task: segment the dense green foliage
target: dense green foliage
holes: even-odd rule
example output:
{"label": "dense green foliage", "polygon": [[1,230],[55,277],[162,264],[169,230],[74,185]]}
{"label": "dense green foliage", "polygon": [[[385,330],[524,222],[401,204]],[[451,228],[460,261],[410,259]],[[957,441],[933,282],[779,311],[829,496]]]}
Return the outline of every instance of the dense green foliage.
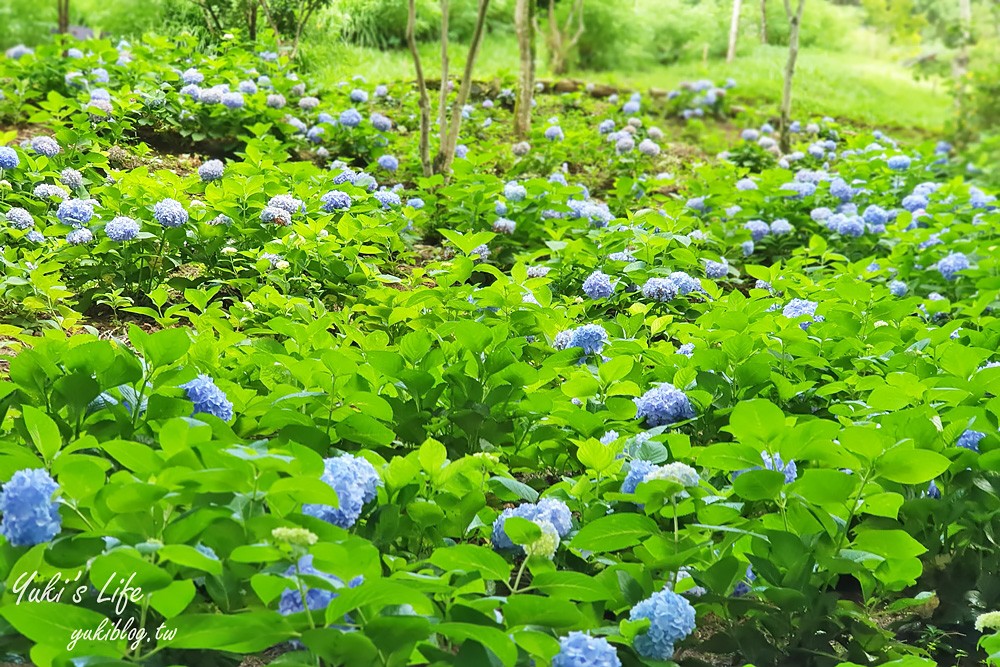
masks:
{"label": "dense green foliage", "polygon": [[[1000,525],[1000,405],[998,212],[989,196],[965,183],[962,164],[931,142],[913,147],[830,121],[802,119],[796,155],[777,156],[765,126],[717,161],[671,153],[674,140],[731,119],[730,90],[706,81],[660,100],[640,95],[638,111],[581,92],[540,96],[529,150],[511,150],[509,91],[476,98],[461,133],[467,152],[447,178],[418,176],[415,93],[403,83],[375,96],[373,80],[319,89],[300,81],[285,57],[246,50],[232,41],[204,52],[193,37],[76,44],[79,58],[57,43],[0,64],[1,144],[14,146],[18,164],[2,172],[0,285],[6,372],[0,383],[0,480],[26,469],[45,469],[58,485],[58,533],[35,544],[0,543],[2,649],[40,665],[226,665],[280,645],[274,665],[548,665],[559,651],[559,638],[576,629],[609,639],[625,665],[664,665],[639,654],[651,623],[629,617],[638,604],[666,587],[687,596],[699,627],[667,657],[686,667],[717,664],[922,667],[977,656],[976,615],[1000,608],[995,539]],[[313,506],[346,509],[350,495],[324,482],[324,460],[344,453],[363,457],[380,482],[348,526],[322,520]],[[549,552],[541,524],[509,518],[500,533],[529,550],[500,549],[494,523],[505,509],[541,500],[564,502],[572,516]],[[72,640],[74,630],[96,628],[106,617],[145,630],[149,642]],[[833,184],[839,175],[864,221],[857,237],[823,224],[819,208],[851,210]],[[59,601],[18,600],[18,583],[35,572],[39,588],[57,575],[73,582]],[[124,572],[143,591],[117,609],[93,595]],[[643,399],[669,382],[688,406],[665,419]],[[187,387],[200,375],[210,375],[232,412],[208,406]],[[258,88],[227,107],[205,91],[218,84],[233,91],[250,76]],[[594,349],[567,343],[565,332],[597,324],[606,335]],[[123,215],[139,223],[135,238],[113,241],[108,226]],[[62,201],[93,201],[93,218],[77,224]],[[657,299],[656,280],[683,280],[687,292]],[[597,270],[607,275],[611,294],[595,297],[588,284]],[[179,225],[156,206],[169,197],[187,212]],[[644,463],[667,472],[622,487]],[[221,177],[198,175],[210,157],[225,160]],[[325,603],[289,613],[287,601],[305,596]],[[349,208],[323,206],[334,191],[351,196]],[[60,153],[30,144],[39,134],[55,137]],[[62,182],[63,195],[41,198],[35,188]],[[305,554],[320,573],[294,575]],[[360,109],[358,127],[346,127],[342,111]],[[959,446],[970,429],[984,434],[975,447]],[[392,129],[375,127],[373,111],[392,118]],[[917,190],[927,199],[919,209],[904,203]],[[616,126],[613,142],[597,126],[606,119]],[[344,180],[345,166],[374,177]]]}

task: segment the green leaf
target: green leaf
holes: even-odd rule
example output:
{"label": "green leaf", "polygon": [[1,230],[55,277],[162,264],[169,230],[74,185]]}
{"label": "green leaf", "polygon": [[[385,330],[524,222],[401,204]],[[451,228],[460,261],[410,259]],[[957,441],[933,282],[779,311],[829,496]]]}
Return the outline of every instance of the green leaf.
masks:
{"label": "green leaf", "polygon": [[539,493],[529,486],[512,478],[499,476],[495,476],[489,481],[499,484],[506,489],[511,492],[517,497],[528,502],[536,502],[539,497]]}
{"label": "green leaf", "polygon": [[61,434],[57,425],[45,412],[31,405],[21,405],[22,417],[30,438],[35,447],[46,461],[50,461],[58,452],[63,443]]}
{"label": "green leaf", "polygon": [[437,624],[436,631],[440,634],[452,640],[461,642],[470,640],[477,642],[490,651],[498,658],[505,667],[513,667],[517,660],[517,647],[507,635],[499,630],[486,626],[469,623],[461,623],[450,622]]}
{"label": "green leaf", "polygon": [[549,571],[547,572],[540,572],[533,577],[531,586],[551,597],[586,602],[594,602],[612,599],[612,592],[606,589],[602,582],[583,573],[571,571]]}
{"label": "green leaf", "polygon": [[149,594],[149,601],[152,608],[168,619],[172,618],[180,614],[193,600],[196,594],[195,584],[189,580],[179,580],[173,582],[167,587]]}
{"label": "green leaf", "polygon": [[754,501],[775,499],[781,491],[785,483],[784,473],[762,469],[760,470],[750,470],[739,475],[733,482],[733,489],[736,494],[747,500]]}
{"label": "green leaf", "polygon": [[40,645],[56,647],[62,650],[69,649],[69,645],[77,632],[77,642],[73,645],[72,652],[82,655],[104,655],[119,656],[125,654],[125,642],[86,641],[79,638],[79,633],[87,629],[96,629],[106,619],[103,615],[89,609],[71,604],[48,602],[26,602],[22,604],[9,604],[0,609],[0,615],[22,635]]}
{"label": "green leaf", "polygon": [[881,477],[890,481],[905,484],[922,484],[928,482],[947,470],[950,464],[950,460],[942,455],[928,450],[897,447],[889,451],[878,459],[876,467],[877,474]]}
{"label": "green leaf", "polygon": [[134,325],[130,325],[129,338],[141,352],[148,363],[155,368],[167,366],[177,361],[186,354],[190,346],[190,338],[186,329],[164,329],[151,334],[146,334]]}
{"label": "green leaf", "polygon": [[527,545],[532,543],[542,537],[542,531],[538,524],[532,521],[516,516],[510,516],[503,523],[504,531],[513,543],[519,545]]}
{"label": "green leaf", "polygon": [[738,403],[730,416],[730,423],[726,430],[734,434],[739,441],[756,441],[767,444],[777,439],[785,430],[785,416],[782,410],[766,399],[754,399]]}
{"label": "green leaf", "polygon": [[508,581],[511,573],[511,567],[505,559],[491,549],[476,545],[462,544],[453,546],[438,548],[432,554],[429,560],[432,564],[448,572],[461,571],[471,572],[476,570],[486,580]]}
{"label": "green leaf", "polygon": [[295,633],[284,616],[272,611],[257,611],[230,615],[216,614],[191,614],[179,616],[173,619],[170,626],[177,630],[174,640],[160,643],[178,649],[204,649],[245,653],[251,653],[261,651],[293,637]]}
{"label": "green leaf", "polygon": [[598,553],[620,550],[637,545],[645,538],[660,533],[657,524],[649,517],[637,514],[615,514],[599,518],[584,525],[570,543],[573,549]]}
{"label": "green leaf", "polygon": [[503,616],[509,626],[518,626],[533,625],[556,628],[576,627],[584,621],[583,616],[572,602],[532,595],[510,595],[503,607]]}
{"label": "green leaf", "polygon": [[595,439],[590,439],[583,442],[579,448],[577,454],[579,460],[586,468],[601,473],[608,469],[615,461],[615,453],[611,448]]}

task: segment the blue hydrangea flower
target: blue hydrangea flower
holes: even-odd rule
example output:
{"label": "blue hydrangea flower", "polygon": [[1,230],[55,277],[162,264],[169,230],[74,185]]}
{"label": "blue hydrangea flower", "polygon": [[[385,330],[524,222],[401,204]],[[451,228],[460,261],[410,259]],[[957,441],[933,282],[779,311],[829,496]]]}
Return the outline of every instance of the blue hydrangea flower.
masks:
{"label": "blue hydrangea flower", "polygon": [[303,201],[287,194],[273,196],[269,201],[267,205],[281,209],[293,215],[296,211],[304,211],[305,207]]}
{"label": "blue hydrangea flower", "polygon": [[336,190],[332,190],[321,196],[322,210],[328,212],[333,212],[339,210],[349,210],[352,204],[352,200],[349,194]]}
{"label": "blue hydrangea flower", "polygon": [[776,236],[780,236],[792,233],[794,230],[793,226],[785,219],[779,219],[774,221],[770,225],[770,233]]}
{"label": "blue hydrangea flower", "polygon": [[30,143],[31,147],[35,152],[50,158],[59,154],[62,150],[60,146],[56,140],[50,137],[42,135],[32,138]]}
{"label": "blue hydrangea flower", "polygon": [[757,190],[758,188],[757,184],[750,178],[742,178],[736,182],[736,189],[739,191],[750,191]]}
{"label": "blue hydrangea flower", "polygon": [[407,205],[413,208],[418,210],[424,208],[425,204],[424,200],[418,197],[414,197],[407,200]]}
{"label": "blue hydrangea flower", "polygon": [[36,230],[31,230],[26,234],[25,238],[30,241],[34,243],[41,243],[45,241],[44,235],[40,232]]}
{"label": "blue hydrangea flower", "polygon": [[64,224],[76,227],[81,227],[90,222],[94,214],[93,200],[71,199],[65,199],[59,206],[56,214],[59,220]]}
{"label": "blue hydrangea flower", "polygon": [[361,89],[353,89],[349,95],[351,101],[355,103],[364,103],[368,101],[368,93]]}
{"label": "blue hydrangea flower", "polygon": [[392,121],[384,115],[379,113],[373,113],[370,117],[370,121],[375,129],[382,132],[386,132],[390,130],[392,126]]}
{"label": "blue hydrangea flower", "polygon": [[531,521],[547,521],[551,523],[560,537],[564,537],[572,529],[572,515],[565,503],[557,499],[545,498],[534,504],[526,503],[514,508],[508,508],[502,511],[494,522],[491,539],[494,549],[501,551],[523,551],[520,547],[514,544],[504,530],[504,522],[513,515]]}
{"label": "blue hydrangea flower", "polygon": [[614,291],[614,286],[611,281],[609,276],[599,271],[595,271],[583,282],[583,291],[591,299],[599,299],[606,298],[612,295]]}
{"label": "blue hydrangea flower", "polygon": [[79,229],[74,229],[67,234],[66,241],[72,245],[81,245],[89,243],[93,240],[93,234],[88,228],[77,228]]}
{"label": "blue hydrangea flower", "polygon": [[927,197],[919,194],[912,194],[903,198],[901,205],[906,210],[912,213],[918,210],[926,209],[929,204]]}
{"label": "blue hydrangea flower", "polygon": [[754,242],[752,240],[748,240],[741,243],[741,250],[744,257],[748,257],[754,252],[755,248]]}
{"label": "blue hydrangea flower", "polygon": [[746,595],[750,592],[752,583],[756,580],[756,576],[752,569],[752,566],[748,566],[746,570],[744,579],[736,584],[734,588],[733,595],[735,597],[742,597]]}
{"label": "blue hydrangea flower", "polygon": [[362,121],[362,116],[356,109],[350,108],[341,113],[339,117],[339,123],[345,127],[353,128],[358,126]]}
{"label": "blue hydrangea flower", "polygon": [[647,461],[639,459],[634,459],[629,464],[629,470],[623,483],[621,489],[621,493],[630,494],[635,493],[638,486],[657,466]]}
{"label": "blue hydrangea flower", "polygon": [[782,185],[780,189],[783,190],[792,192],[794,194],[790,197],[797,200],[814,194],[817,188],[816,184],[809,182],[805,182],[793,181]]}
{"label": "blue hydrangea flower", "polygon": [[238,88],[239,92],[246,94],[254,94],[258,92],[258,86],[254,81],[250,80],[245,80],[238,83]]}
{"label": "blue hydrangea flower", "polygon": [[230,109],[239,109],[244,107],[245,103],[243,94],[239,92],[224,92],[221,97],[221,103],[226,107]]}
{"label": "blue hydrangea flower", "polygon": [[493,223],[492,228],[494,232],[505,234],[513,234],[516,228],[516,222],[504,217],[500,217]]}
{"label": "blue hydrangea flower", "polygon": [[7,211],[6,216],[7,221],[14,227],[20,230],[24,230],[32,228],[35,223],[32,215],[25,209],[18,207],[13,207]]}
{"label": "blue hydrangea flower", "polygon": [[837,214],[828,219],[828,223],[831,229],[841,235],[851,237],[859,237],[863,235],[865,231],[864,221],[859,216],[846,216]]}
{"label": "blue hydrangea flower", "polygon": [[726,277],[728,275],[729,267],[728,263],[724,259],[722,262],[718,262],[707,260],[705,269],[706,273],[706,277],[713,279],[718,279]]}
{"label": "blue hydrangea flower", "polygon": [[791,319],[796,319],[805,316],[812,317],[811,321],[805,321],[800,323],[801,329],[807,329],[813,321],[823,321],[823,317],[814,315],[819,303],[803,299],[793,298],[782,310],[782,315]]}
{"label": "blue hydrangea flower", "polygon": [[582,348],[585,354],[600,354],[604,346],[608,341],[608,335],[606,331],[602,326],[595,324],[587,324],[573,330],[572,338],[569,346]]}
{"label": "blue hydrangea flower", "polygon": [[194,99],[198,99],[201,93],[201,89],[198,85],[194,84],[189,84],[182,87],[179,92],[182,95],[190,97]]}
{"label": "blue hydrangea flower", "polygon": [[884,225],[888,220],[888,215],[886,211],[877,205],[869,205],[865,210],[862,216],[865,222],[871,225]]}
{"label": "blue hydrangea flower", "polygon": [[751,232],[752,240],[756,242],[760,241],[766,237],[771,231],[770,227],[766,222],[759,220],[751,220],[744,224],[744,228]]}
{"label": "blue hydrangea flower", "polygon": [[622,110],[626,115],[634,115],[639,113],[641,107],[639,100],[630,100],[623,105]]}
{"label": "blue hydrangea flower", "polygon": [[224,169],[224,165],[222,161],[217,159],[213,159],[207,161],[200,166],[198,170],[199,176],[203,182],[208,182],[220,179],[223,177]]}
{"label": "blue hydrangea flower", "polygon": [[505,184],[503,192],[505,198],[511,202],[518,202],[522,201],[526,198],[527,194],[526,188],[515,181],[511,181]]}
{"label": "blue hydrangea flower", "polygon": [[324,471],[321,477],[322,481],[329,485],[337,494],[339,507],[317,504],[307,504],[303,506],[302,513],[316,517],[334,525],[347,529],[353,526],[360,516],[364,506],[376,498],[378,487],[381,483],[378,473],[371,463],[363,458],[347,454],[340,456],[324,459]]}
{"label": "blue hydrangea flower", "polygon": [[300,109],[308,111],[316,108],[319,104],[319,99],[315,97],[311,96],[302,97],[299,101],[299,105]]}
{"label": "blue hydrangea flower", "polygon": [[5,146],[0,146],[0,169],[8,170],[18,168],[20,161],[17,152],[12,148]]}
{"label": "blue hydrangea flower", "polygon": [[937,269],[946,280],[953,280],[958,272],[970,268],[970,263],[966,256],[962,253],[958,252],[954,252],[941,259],[937,264]]}
{"label": "blue hydrangea flower", "polygon": [[599,134],[605,135],[613,132],[615,128],[615,124],[614,120],[610,119],[605,119],[599,124],[598,128]]}
{"label": "blue hydrangea flower", "polygon": [[941,499],[941,493],[934,480],[929,483],[926,493],[925,492],[926,497],[937,500]]}
{"label": "blue hydrangea flower", "polygon": [[966,429],[956,441],[956,446],[968,449],[975,452],[979,452],[979,442],[986,437],[985,433],[969,429]]}
{"label": "blue hydrangea flower", "polygon": [[200,103],[207,105],[214,105],[222,103],[223,94],[227,91],[223,88],[215,85],[214,87],[202,89],[197,98]]}
{"label": "blue hydrangea flower", "polygon": [[902,297],[906,295],[908,291],[908,286],[902,281],[898,280],[894,280],[889,283],[889,290],[892,295],[898,297]]}
{"label": "blue hydrangea flower", "polygon": [[200,374],[194,379],[180,386],[186,391],[187,397],[194,405],[193,414],[204,413],[212,415],[227,423],[233,416],[233,406],[223,391],[216,386],[213,379],[205,374]]}
{"label": "blue hydrangea flower", "polygon": [[630,134],[622,133],[615,142],[615,152],[621,155],[632,152],[635,147],[635,141]]}
{"label": "blue hydrangea flower", "polygon": [[266,105],[271,108],[278,109],[283,109],[286,105],[286,100],[284,96],[280,94],[276,93],[272,93],[267,96],[266,101]]}
{"label": "blue hydrangea flower", "polygon": [[649,427],[672,424],[681,421],[694,418],[696,415],[687,396],[680,390],[668,383],[664,383],[650,389],[638,398],[634,399],[637,407],[637,418],[645,421]]}
{"label": "blue hydrangea flower", "polygon": [[467,156],[469,150],[467,146],[463,144],[456,145],[455,154],[456,159],[465,159]]}
{"label": "blue hydrangea flower", "polygon": [[649,139],[645,139],[640,142],[638,148],[639,152],[649,157],[655,157],[659,155],[661,151],[660,147],[656,143]]}
{"label": "blue hydrangea flower", "polygon": [[390,172],[394,172],[398,169],[399,165],[398,159],[392,155],[386,154],[378,157],[378,165],[383,169]]}
{"label": "blue hydrangea flower", "polygon": [[59,491],[59,486],[44,469],[25,469],[15,472],[11,479],[3,485],[0,494],[0,512],[2,516],[0,523],[0,532],[10,545],[17,547],[33,546],[49,541],[61,532],[61,519],[58,508],[58,502],[52,498]]}
{"label": "blue hydrangea flower", "polygon": [[204,75],[194,68],[189,68],[182,73],[181,76],[183,83],[188,84],[201,84],[204,80]]}
{"label": "blue hydrangea flower", "polygon": [[285,209],[269,205],[262,210],[260,218],[263,223],[268,224],[276,224],[282,226],[286,226],[291,224],[291,214]]}
{"label": "blue hydrangea flower", "polygon": [[890,157],[887,161],[887,166],[891,169],[897,171],[902,171],[906,170],[910,167],[911,159],[907,156],[901,155]]}
{"label": "blue hydrangea flower", "polygon": [[124,242],[133,240],[137,237],[140,230],[140,226],[138,222],[129,217],[119,216],[111,220],[105,227],[105,233],[109,239],[118,242]]}
{"label": "blue hydrangea flower", "polygon": [[384,84],[380,84],[375,87],[374,96],[377,97],[384,97],[388,96],[388,87]]}
{"label": "blue hydrangea flower", "polygon": [[784,474],[786,484],[790,484],[796,480],[798,475],[797,471],[797,467],[794,461],[789,461],[786,465],[783,461],[779,453],[775,453],[769,457],[768,452],[762,452],[761,455],[765,469],[780,472]]}
{"label": "blue hydrangea flower", "polygon": [[381,190],[373,193],[374,198],[380,202],[384,210],[388,210],[392,208],[401,206],[401,198],[394,192],[386,190]]}
{"label": "blue hydrangea flower", "polygon": [[678,293],[678,286],[674,281],[668,278],[663,278],[655,277],[647,280],[644,284],[641,289],[643,296],[650,299],[661,302],[671,301]]}
{"label": "blue hydrangea flower", "polygon": [[551,667],[621,667],[621,662],[614,647],[604,637],[592,637],[582,632],[575,631],[560,639],[560,650],[552,660]]}
{"label": "blue hydrangea flower", "polygon": [[659,660],[669,660],[673,655],[676,643],[684,639],[694,631],[696,620],[695,610],[685,597],[665,589],[638,603],[630,612],[630,620],[650,619],[650,626],[647,631],[635,637],[633,647],[642,657]]}
{"label": "blue hydrangea flower", "polygon": [[[289,615],[305,611],[307,607],[312,611],[318,611],[326,609],[332,600],[338,596],[338,592],[325,589],[311,587],[308,581],[303,579],[300,586],[287,588],[282,592],[279,602],[279,612],[283,615]],[[285,572],[285,576],[296,578],[302,575],[320,578],[330,582],[334,588],[340,588],[345,585],[340,578],[314,568],[312,554],[306,554],[300,558],[296,565],[289,567]],[[348,588],[354,588],[363,583],[363,578],[359,576],[354,579],[348,584]],[[301,590],[306,590],[305,602],[302,598]]]}
{"label": "blue hydrangea flower", "polygon": [[546,128],[544,132],[544,137],[550,141],[560,141],[564,138],[564,134],[562,130],[559,126],[554,125]]}
{"label": "blue hydrangea flower", "polygon": [[178,201],[170,198],[167,198],[157,203],[154,207],[154,217],[163,227],[172,228],[180,227],[187,222],[189,217],[188,213]]}
{"label": "blue hydrangea flower", "polygon": [[689,357],[692,357],[695,349],[695,345],[689,342],[681,345],[677,351],[678,354]]}
{"label": "blue hydrangea flower", "polygon": [[82,175],[77,169],[67,168],[60,173],[60,182],[68,187],[72,189],[83,188],[83,179]]}

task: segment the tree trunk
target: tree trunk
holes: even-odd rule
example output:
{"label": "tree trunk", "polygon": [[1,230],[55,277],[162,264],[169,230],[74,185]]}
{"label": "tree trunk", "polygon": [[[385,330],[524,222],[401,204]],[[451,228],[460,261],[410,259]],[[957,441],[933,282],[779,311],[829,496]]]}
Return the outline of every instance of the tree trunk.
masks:
{"label": "tree trunk", "polygon": [[792,85],[799,46],[799,35],[805,0],[798,0],[797,10],[793,13],[790,0],[784,0],[785,10],[789,20],[790,31],[789,36],[789,47],[784,76],[784,83],[780,117],[780,148],[786,153],[790,147],[789,125],[791,113],[792,91]]}
{"label": "tree trunk", "polygon": [[534,91],[535,67],[535,33],[533,21],[534,8],[535,4],[534,0],[516,0],[515,11],[515,26],[520,55],[520,77],[518,93],[514,113],[514,130],[517,140],[525,140],[530,132],[532,104]]}
{"label": "tree trunk", "polygon": [[432,176],[432,169],[429,148],[430,122],[430,103],[423,71],[415,37],[416,9],[415,4],[416,0],[408,0],[408,17],[406,31],[406,38],[414,63],[419,95],[420,127],[419,153],[424,176]]}
{"label": "tree trunk", "polygon": [[767,44],[767,0],[761,0],[760,8],[761,8],[760,37],[761,44]]}
{"label": "tree trunk", "polygon": [[248,38],[251,43],[255,43],[257,38],[257,30],[258,4],[255,2],[249,2],[247,19],[248,31]]}
{"label": "tree trunk", "polygon": [[727,54],[727,62],[731,62],[735,59],[739,30],[740,17],[742,0],[733,0],[733,5],[731,21]]}
{"label": "tree trunk", "polygon": [[447,176],[454,158],[460,128],[462,120],[462,107],[466,104],[471,89],[474,67],[483,35],[490,0],[479,0],[477,19],[471,43],[469,49],[459,93],[452,110],[450,126],[445,140],[440,147],[434,163],[434,171]]}
{"label": "tree trunk", "polygon": [[449,0],[441,0],[440,4],[442,16],[441,23],[441,75],[439,97],[439,115],[438,120],[440,136],[440,144],[444,145],[447,135],[447,107],[449,67],[448,45],[449,41],[449,15],[450,11]]}
{"label": "tree trunk", "polygon": [[69,8],[70,0],[57,0],[58,12],[58,32],[63,34],[68,32],[69,28]]}

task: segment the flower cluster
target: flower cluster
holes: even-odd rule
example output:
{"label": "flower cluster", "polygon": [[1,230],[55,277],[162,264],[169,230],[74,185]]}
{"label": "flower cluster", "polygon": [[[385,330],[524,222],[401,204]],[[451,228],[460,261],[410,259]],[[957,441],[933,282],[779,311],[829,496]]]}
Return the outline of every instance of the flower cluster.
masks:
{"label": "flower cluster", "polygon": [[54,497],[59,489],[58,485],[44,469],[25,469],[16,472],[0,491],[0,512],[2,516],[0,523],[0,532],[10,545],[17,547],[34,545],[49,541],[59,534],[62,525],[57,502]]}
{"label": "flower cluster", "polygon": [[308,504],[303,507],[303,513],[318,518],[345,529],[354,525],[360,516],[364,505],[374,500],[377,494],[377,487],[382,483],[373,465],[364,458],[346,455],[324,459],[324,472],[320,478],[336,492],[339,503],[337,507],[318,504]]}

